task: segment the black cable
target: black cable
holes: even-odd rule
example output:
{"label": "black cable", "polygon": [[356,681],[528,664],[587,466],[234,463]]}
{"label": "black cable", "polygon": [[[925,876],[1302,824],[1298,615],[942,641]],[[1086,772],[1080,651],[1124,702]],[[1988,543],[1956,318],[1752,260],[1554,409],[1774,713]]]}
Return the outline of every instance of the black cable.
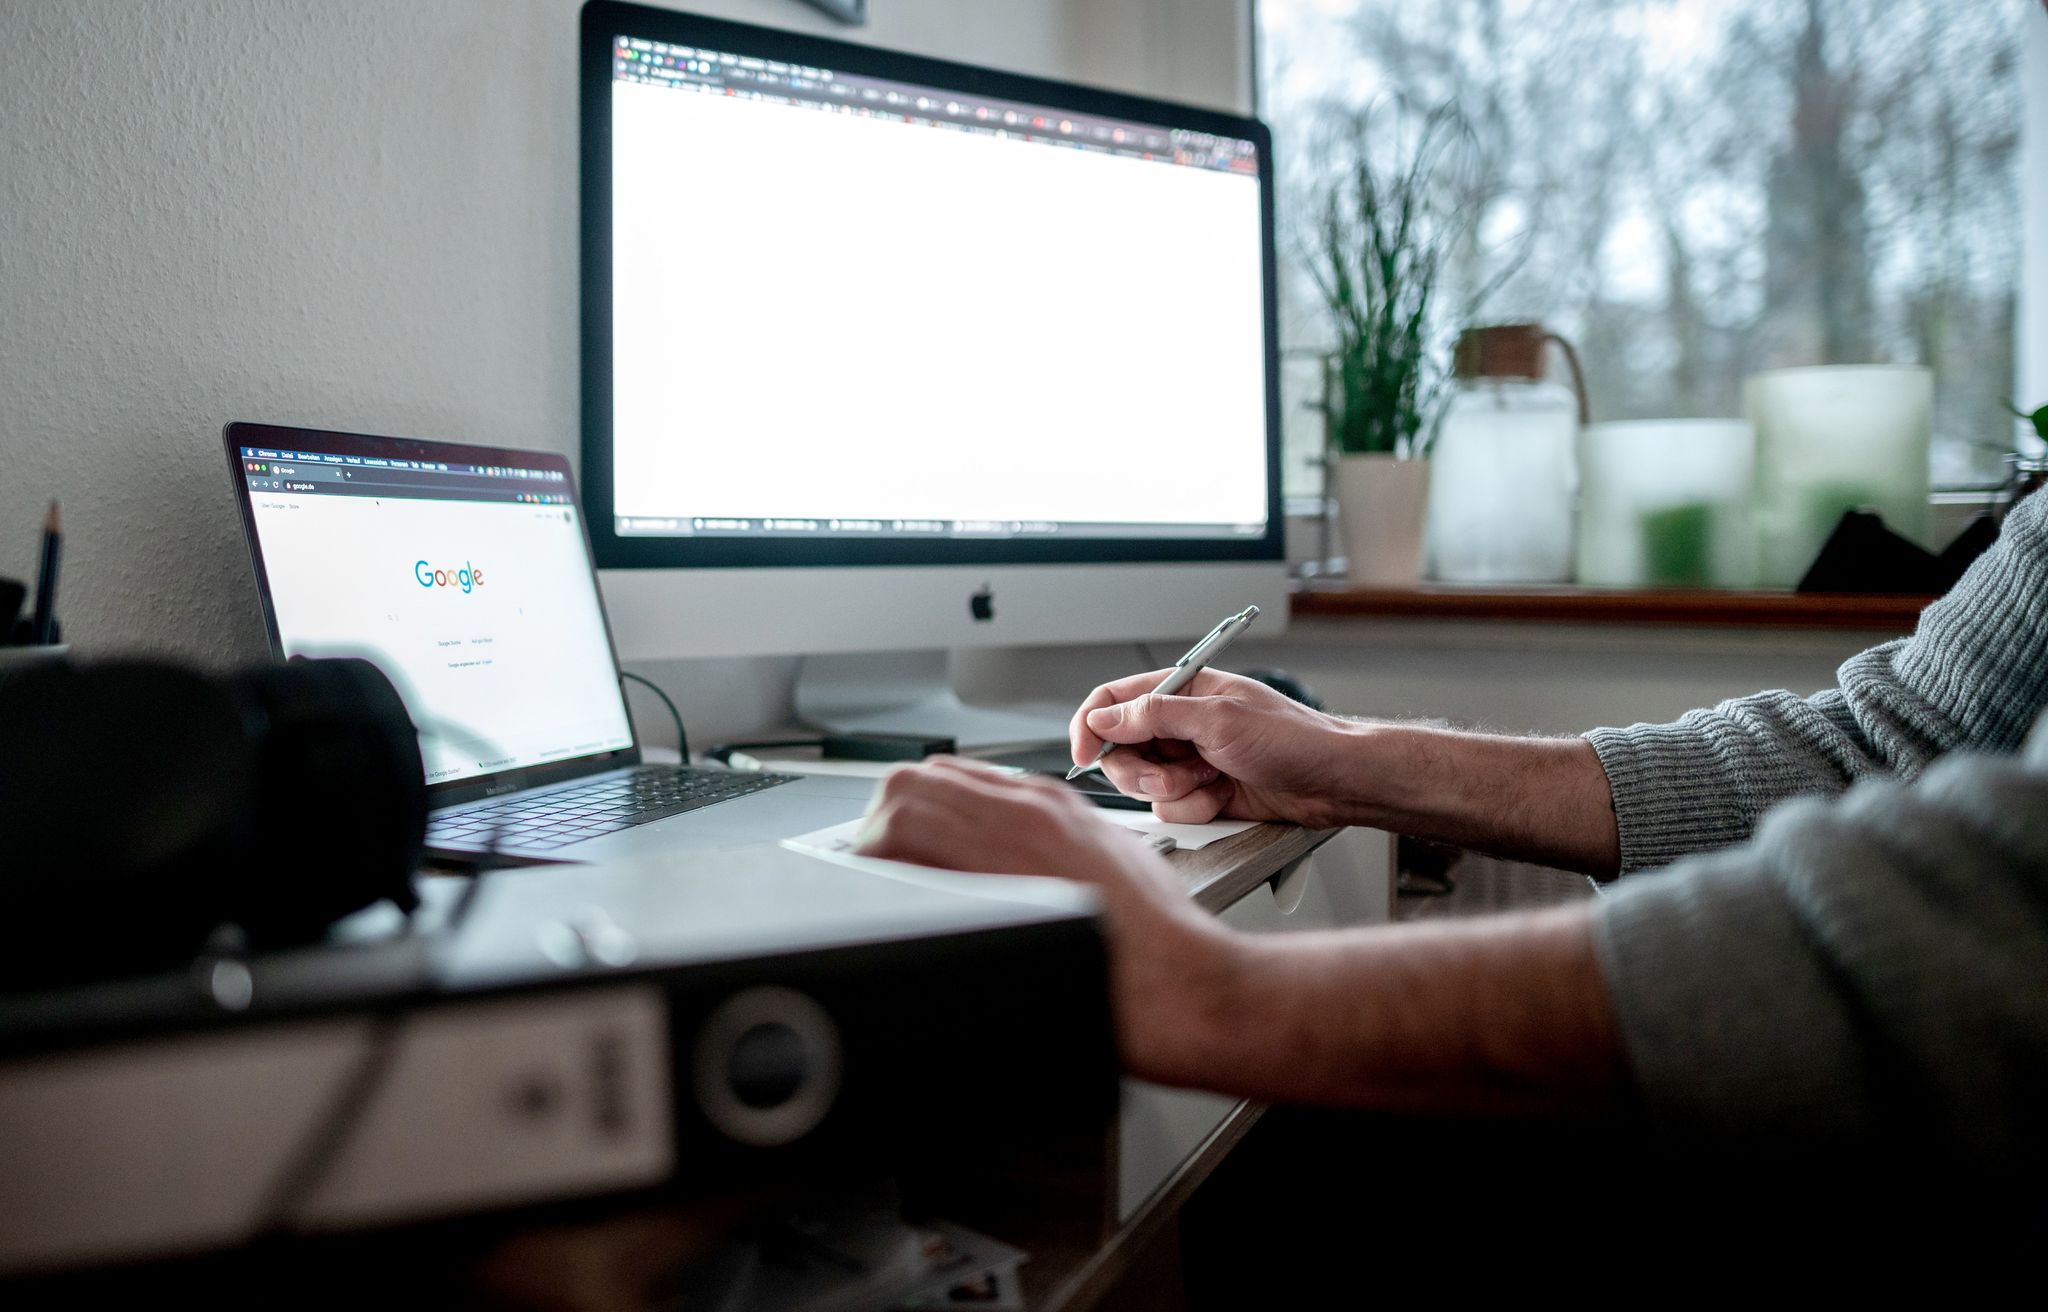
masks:
{"label": "black cable", "polygon": [[342,1081],[323,1115],[295,1150],[259,1212],[258,1239],[288,1235],[304,1206],[311,1200],[374,1101],[398,1053],[405,1018],[399,1012],[374,1013],[367,1049]]}
{"label": "black cable", "polygon": [[679,752],[683,765],[689,765],[690,753],[683,720],[675,704],[665,692],[654,682],[636,674],[622,670],[619,677],[623,680],[631,680],[644,686],[653,692],[667,708],[673,720],[676,731]]}
{"label": "black cable", "polygon": [[[728,766],[732,752],[768,748],[822,748],[825,740],[822,736],[805,736],[801,737],[727,742],[716,744],[705,752],[706,759]],[[808,656],[800,653],[796,658],[791,682],[793,687],[800,684]]]}
{"label": "black cable", "polygon": [[502,856],[502,842],[509,820],[501,816],[495,820],[483,852],[474,863],[468,866],[469,879],[447,917],[446,926],[449,931],[459,929],[474,906],[485,880],[492,871],[516,864]]}
{"label": "black cable", "polygon": [[[260,1240],[287,1236],[304,1207],[312,1200],[371,1107],[387,1079],[398,1052],[407,1015],[395,1009],[372,1013],[368,1048],[346,1076],[311,1131],[303,1137],[276,1178],[261,1209],[255,1234]],[[500,855],[506,823],[502,818],[495,825],[465,887],[447,916],[446,929],[455,930],[467,919],[490,872],[510,864]],[[408,914],[405,933],[416,933],[418,922]]]}

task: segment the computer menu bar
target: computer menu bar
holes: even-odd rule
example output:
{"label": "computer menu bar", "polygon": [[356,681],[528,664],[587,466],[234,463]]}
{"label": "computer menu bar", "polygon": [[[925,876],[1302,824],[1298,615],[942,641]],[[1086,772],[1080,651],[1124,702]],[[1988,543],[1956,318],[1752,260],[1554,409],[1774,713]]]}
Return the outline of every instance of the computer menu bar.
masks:
{"label": "computer menu bar", "polygon": [[385,498],[496,501],[517,504],[569,506],[573,501],[565,475],[559,471],[509,466],[489,466],[261,448],[240,447],[243,477],[250,492]]}
{"label": "computer menu bar", "polygon": [[722,538],[834,538],[843,540],[879,537],[964,540],[1034,539],[1207,539],[1263,536],[1264,523],[1223,524],[1138,522],[1116,523],[1031,520],[979,520],[896,518],[841,518],[746,516],[615,516],[614,531],[620,536]]}
{"label": "computer menu bar", "polygon": [[1259,167],[1255,143],[1239,138],[1107,118],[846,73],[842,71],[622,36],[613,45],[613,80],[813,108],[824,111],[1116,155],[1140,160],[1256,176]]}

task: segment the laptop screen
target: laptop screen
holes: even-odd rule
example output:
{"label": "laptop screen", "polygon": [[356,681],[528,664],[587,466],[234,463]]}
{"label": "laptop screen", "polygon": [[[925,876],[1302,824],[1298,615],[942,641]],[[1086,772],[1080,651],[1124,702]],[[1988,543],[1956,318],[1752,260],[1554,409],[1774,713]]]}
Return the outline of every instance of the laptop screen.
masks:
{"label": "laptop screen", "polygon": [[[573,490],[560,457],[339,436],[328,450],[305,450],[320,435],[296,430],[268,430],[303,446],[236,445],[259,565],[279,644],[285,656],[359,656],[375,663],[396,685],[417,725],[428,784],[443,784],[626,748],[633,742]],[[396,457],[398,453],[515,460],[503,466]]]}

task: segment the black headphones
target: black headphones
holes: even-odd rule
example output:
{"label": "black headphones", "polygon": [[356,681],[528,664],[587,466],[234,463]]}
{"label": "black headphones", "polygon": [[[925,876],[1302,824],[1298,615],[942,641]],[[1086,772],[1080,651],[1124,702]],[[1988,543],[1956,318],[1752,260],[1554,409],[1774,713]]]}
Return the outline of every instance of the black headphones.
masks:
{"label": "black headphones", "polygon": [[37,987],[177,966],[230,924],[256,949],[310,941],[341,917],[387,898],[409,913],[418,904],[412,879],[426,823],[426,790],[416,732],[392,683],[366,660],[301,660],[219,676],[143,660],[44,666],[0,679],[0,884],[7,896],[8,948],[0,954],[0,988]]}

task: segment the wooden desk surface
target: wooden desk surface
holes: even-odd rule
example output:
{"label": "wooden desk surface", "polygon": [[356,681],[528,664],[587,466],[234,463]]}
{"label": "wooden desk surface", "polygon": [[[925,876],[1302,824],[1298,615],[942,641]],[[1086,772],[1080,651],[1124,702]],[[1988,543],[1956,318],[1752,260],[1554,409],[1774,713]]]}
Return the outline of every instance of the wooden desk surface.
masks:
{"label": "wooden desk surface", "polygon": [[1294,824],[1263,824],[1197,850],[1173,852],[1168,858],[1187,882],[1188,891],[1198,904],[1214,914],[1223,911],[1258,886],[1309,854],[1339,830],[1309,830]]}

